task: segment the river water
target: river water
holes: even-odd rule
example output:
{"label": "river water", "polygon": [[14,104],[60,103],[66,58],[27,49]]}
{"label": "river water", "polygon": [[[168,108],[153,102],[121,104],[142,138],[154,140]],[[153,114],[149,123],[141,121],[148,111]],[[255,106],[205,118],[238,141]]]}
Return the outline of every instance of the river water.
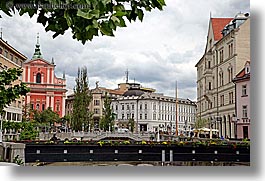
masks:
{"label": "river water", "polygon": [[43,163],[27,163],[26,166],[250,166],[250,163],[248,162],[239,162],[241,163],[233,162],[202,162],[196,161],[184,162],[178,161],[170,163],[171,162],[163,162],[165,163],[159,162],[127,162],[117,161],[115,162],[63,162]]}

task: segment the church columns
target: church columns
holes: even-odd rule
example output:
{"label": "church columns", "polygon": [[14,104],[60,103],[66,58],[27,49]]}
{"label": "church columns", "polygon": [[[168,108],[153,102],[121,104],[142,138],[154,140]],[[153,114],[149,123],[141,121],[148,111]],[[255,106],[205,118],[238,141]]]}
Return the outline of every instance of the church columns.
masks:
{"label": "church columns", "polygon": [[62,114],[61,112],[62,116],[62,118],[65,114],[65,96],[66,98],[65,93],[62,98]]}

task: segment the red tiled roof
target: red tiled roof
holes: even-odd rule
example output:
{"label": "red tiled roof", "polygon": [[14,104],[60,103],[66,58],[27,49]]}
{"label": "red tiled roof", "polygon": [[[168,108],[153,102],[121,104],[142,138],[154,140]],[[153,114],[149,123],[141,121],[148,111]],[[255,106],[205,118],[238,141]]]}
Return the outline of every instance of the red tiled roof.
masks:
{"label": "red tiled roof", "polygon": [[245,76],[245,68],[243,68],[236,76],[236,78],[241,78]]}
{"label": "red tiled roof", "polygon": [[221,39],[222,37],[222,36],[221,32],[226,25],[232,20],[234,19],[232,18],[211,18],[212,25],[214,36],[214,40],[217,41]]}
{"label": "red tiled roof", "polygon": [[118,90],[109,89],[102,87],[100,87],[100,89],[104,90],[110,93],[115,94],[121,95],[126,91]]}

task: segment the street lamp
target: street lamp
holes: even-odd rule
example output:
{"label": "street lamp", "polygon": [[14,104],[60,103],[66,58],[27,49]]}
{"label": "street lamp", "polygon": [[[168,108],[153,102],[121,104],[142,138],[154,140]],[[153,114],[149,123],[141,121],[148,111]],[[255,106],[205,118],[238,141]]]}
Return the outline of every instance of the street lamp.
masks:
{"label": "street lamp", "polygon": [[212,118],[210,118],[210,139],[212,139],[212,133],[213,123],[216,121],[212,120]]}
{"label": "street lamp", "polygon": [[237,139],[237,124],[239,120],[237,117],[233,117],[232,120],[233,123],[234,121],[234,129],[235,139]]}

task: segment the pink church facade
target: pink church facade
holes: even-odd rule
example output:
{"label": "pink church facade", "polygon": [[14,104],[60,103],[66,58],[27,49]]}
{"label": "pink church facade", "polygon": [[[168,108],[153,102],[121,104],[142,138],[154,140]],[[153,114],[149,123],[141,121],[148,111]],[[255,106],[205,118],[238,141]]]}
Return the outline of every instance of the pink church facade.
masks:
{"label": "pink church facade", "polygon": [[233,80],[236,86],[236,129],[237,137],[238,139],[242,139],[246,138],[250,139],[250,125],[251,121],[250,114],[250,68],[250,61],[247,61],[243,70],[239,72],[236,76],[234,80]]}
{"label": "pink church facade", "polygon": [[53,60],[50,62],[43,59],[39,47],[38,42],[36,46],[35,52],[31,60],[27,61],[23,64],[23,82],[25,82],[30,89],[30,91],[25,97],[24,103],[30,107],[35,110],[42,111],[51,106],[52,110],[58,113],[61,118],[65,115],[65,110],[66,86],[66,80],[64,74],[62,78],[56,77],[54,72],[55,66]]}

